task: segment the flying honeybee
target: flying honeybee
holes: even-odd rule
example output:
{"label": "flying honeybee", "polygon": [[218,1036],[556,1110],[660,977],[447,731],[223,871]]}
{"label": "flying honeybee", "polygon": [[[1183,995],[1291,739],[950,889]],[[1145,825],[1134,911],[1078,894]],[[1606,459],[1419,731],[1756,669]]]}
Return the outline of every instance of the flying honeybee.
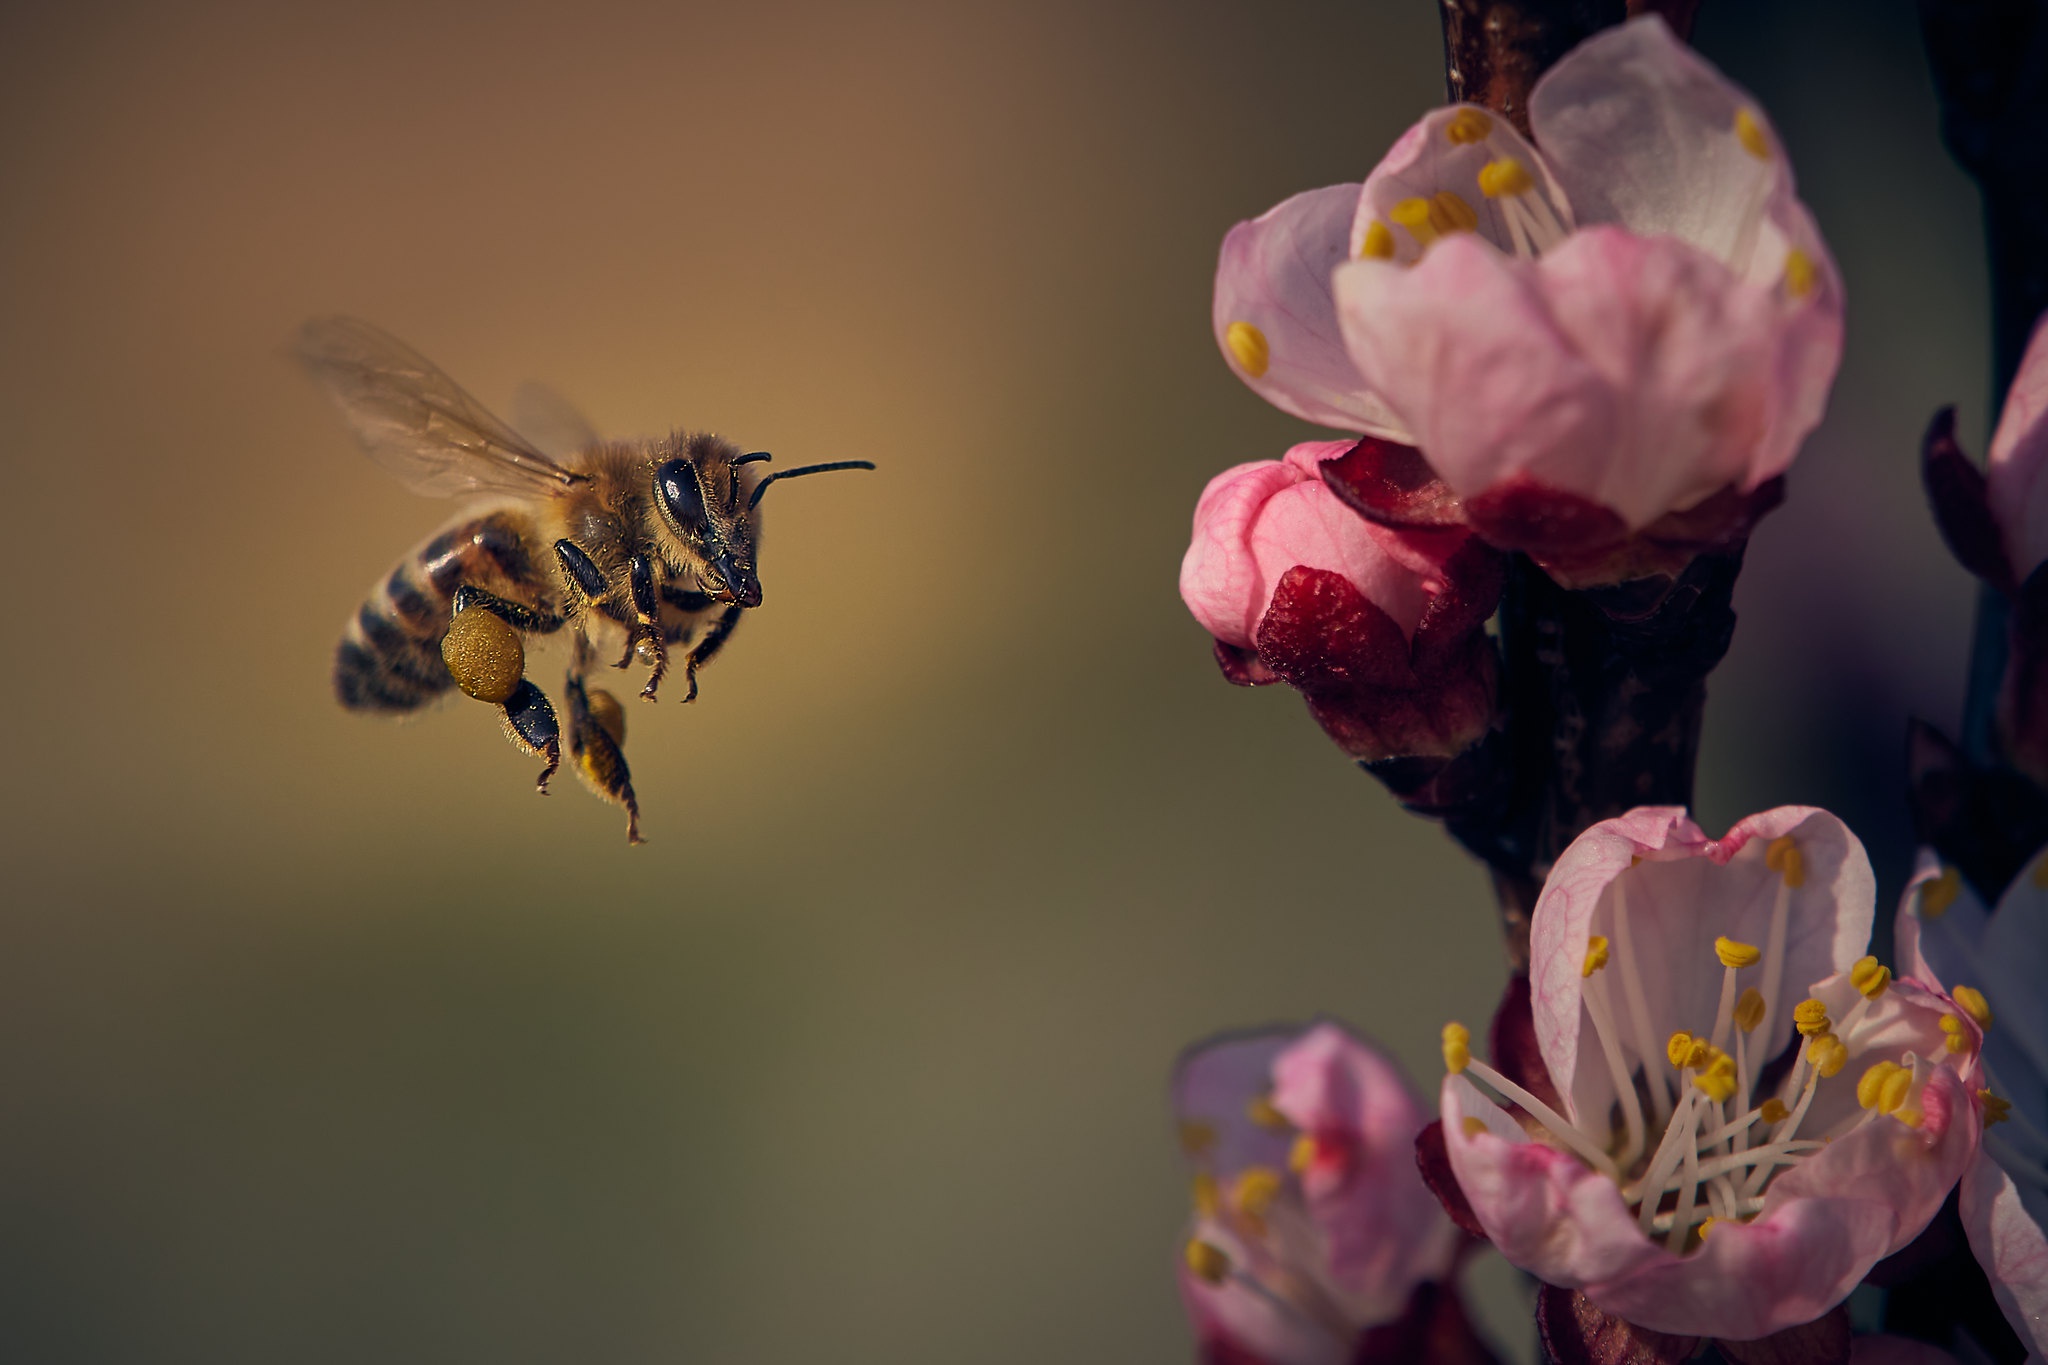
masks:
{"label": "flying honeybee", "polygon": [[594,793],[625,808],[630,842],[641,843],[637,802],[623,755],[624,715],[615,697],[587,681],[596,654],[591,636],[623,636],[620,670],[639,658],[651,668],[640,696],[653,701],[679,647],[689,702],[697,696],[696,674],[725,644],[743,613],[763,600],[756,564],[759,503],[774,480],[841,469],[873,469],[867,461],[839,461],[760,475],[746,468],[771,459],[709,434],[677,434],[647,443],[604,442],[564,408],[550,415],[567,450],[559,461],[488,412],[439,369],[389,334],[359,320],[332,317],[303,326],[295,353],[333,398],[371,456],[420,494],[490,500],[470,508],[400,562],[360,606],[337,649],[333,679],[338,700],[349,709],[397,714],[419,709],[454,687],[497,708],[512,743],[547,764],[537,780],[542,794],[562,761],[563,720],[545,693],[525,676],[525,638],[569,629],[572,653],[563,693],[570,763]]}

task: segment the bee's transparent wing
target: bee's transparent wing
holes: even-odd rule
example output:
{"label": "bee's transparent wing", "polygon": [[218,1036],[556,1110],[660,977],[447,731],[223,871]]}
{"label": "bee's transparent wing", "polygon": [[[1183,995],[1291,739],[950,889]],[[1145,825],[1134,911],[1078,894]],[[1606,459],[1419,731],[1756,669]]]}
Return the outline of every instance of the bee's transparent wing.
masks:
{"label": "bee's transparent wing", "polygon": [[529,381],[521,384],[515,393],[512,405],[512,420],[516,429],[530,440],[536,448],[557,459],[562,459],[601,444],[601,438],[593,426],[571,402],[547,385]]}
{"label": "bee's transparent wing", "polygon": [[585,478],[563,467],[486,410],[437,367],[388,333],[358,319],[335,317],[308,322],[297,335],[293,353],[330,394],[369,454],[418,494],[456,496],[477,492],[533,495],[559,492]]}

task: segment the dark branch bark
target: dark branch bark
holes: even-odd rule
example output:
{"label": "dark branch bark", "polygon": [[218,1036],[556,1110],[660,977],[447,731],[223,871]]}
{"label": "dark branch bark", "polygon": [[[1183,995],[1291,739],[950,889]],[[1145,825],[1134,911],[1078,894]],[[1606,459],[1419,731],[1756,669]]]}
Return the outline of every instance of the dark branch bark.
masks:
{"label": "dark branch bark", "polygon": [[1447,90],[1451,101],[1479,104],[1506,116],[1525,136],[1529,133],[1527,97],[1538,77],[1568,51],[1596,31],[1622,21],[1628,10],[1623,0],[1440,0],[1444,32]]}

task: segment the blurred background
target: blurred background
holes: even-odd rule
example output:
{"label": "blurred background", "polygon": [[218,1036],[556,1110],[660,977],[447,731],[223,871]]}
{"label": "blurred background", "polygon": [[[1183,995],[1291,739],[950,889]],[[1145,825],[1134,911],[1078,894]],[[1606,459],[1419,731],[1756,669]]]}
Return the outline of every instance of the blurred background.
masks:
{"label": "blurred background", "polygon": [[[0,398],[14,590],[0,697],[12,722],[0,816],[0,1359],[52,1362],[1175,1362],[1189,1355],[1171,1275],[1186,1195],[1163,1095],[1175,1051],[1214,1029],[1333,1012],[1380,1036],[1432,1086],[1440,1022],[1486,1015],[1502,977],[1483,876],[1345,763],[1289,693],[1226,687],[1174,591],[1193,500],[1211,473],[1309,434],[1234,382],[1209,339],[1209,278],[1225,228],[1302,188],[1358,178],[1443,88],[1435,6],[1399,3],[961,3],[146,5],[85,2],[0,9]],[[1709,829],[1784,801],[1828,803],[1860,829],[1890,887],[1911,860],[1897,770],[1905,715],[1955,722],[1972,593],[1920,510],[1916,440],[1933,408],[1956,400],[1971,450],[1983,450],[1987,344],[1975,191],[1946,160],[1905,0],[1707,0],[1696,42],[1768,106],[1849,281],[1850,344],[1830,415],[1753,544],[1733,654],[1714,682],[1699,807]],[[447,515],[366,461],[281,348],[301,319],[343,310],[396,331],[493,406],[539,377],[621,435],[710,426],[788,463],[871,457],[881,471],[788,486],[768,516],[765,594],[691,706],[630,704],[628,746],[651,843],[629,850],[621,817],[564,779],[546,801],[485,708],[458,700],[403,725],[343,714],[328,693],[332,645],[367,588]],[[1511,1275],[1482,1274],[1488,1313],[1521,1343]]]}

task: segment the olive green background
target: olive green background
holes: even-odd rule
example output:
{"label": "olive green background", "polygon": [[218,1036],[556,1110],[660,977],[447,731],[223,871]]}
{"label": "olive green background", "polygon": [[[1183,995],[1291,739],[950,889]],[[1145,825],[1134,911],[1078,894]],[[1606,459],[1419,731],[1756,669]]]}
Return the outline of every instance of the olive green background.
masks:
{"label": "olive green background", "polygon": [[[1187,1357],[1170,1269],[1186,1198],[1162,1093],[1177,1048],[1220,1027],[1334,1012],[1383,1037],[1432,1087],[1437,1026],[1486,1015],[1501,975],[1482,875],[1343,761],[1287,693],[1225,687],[1174,590],[1191,504],[1210,474],[1310,434],[1234,382],[1208,336],[1209,276],[1224,229],[1299,189],[1358,177],[1443,88],[1433,6],[1401,3],[770,3],[748,5],[12,5],[0,12],[0,384],[10,580],[0,838],[0,1359],[48,1362],[1155,1362]],[[1942,155],[1907,4],[1707,1],[1698,42],[1770,107],[1849,280],[1851,340],[1831,414],[1754,544],[1734,654],[1715,682],[1699,804],[1709,827],[1784,801],[1830,802],[1863,830],[1890,885],[1909,860],[1895,772],[1905,711],[1954,720],[1971,594],[1918,507],[1917,432],[1949,400],[1981,450],[1986,351],[1975,194]],[[483,707],[457,701],[404,725],[342,714],[327,692],[331,646],[364,590],[445,515],[364,460],[280,350],[302,318],[356,312],[406,337],[492,405],[543,377],[620,434],[709,425],[789,462],[872,457],[880,472],[789,484],[768,508],[765,596],[691,706],[630,703],[628,744],[651,843],[627,849],[620,816],[565,782],[545,801]],[[1512,1316],[1512,1277],[1491,1271],[1487,1303]]]}

